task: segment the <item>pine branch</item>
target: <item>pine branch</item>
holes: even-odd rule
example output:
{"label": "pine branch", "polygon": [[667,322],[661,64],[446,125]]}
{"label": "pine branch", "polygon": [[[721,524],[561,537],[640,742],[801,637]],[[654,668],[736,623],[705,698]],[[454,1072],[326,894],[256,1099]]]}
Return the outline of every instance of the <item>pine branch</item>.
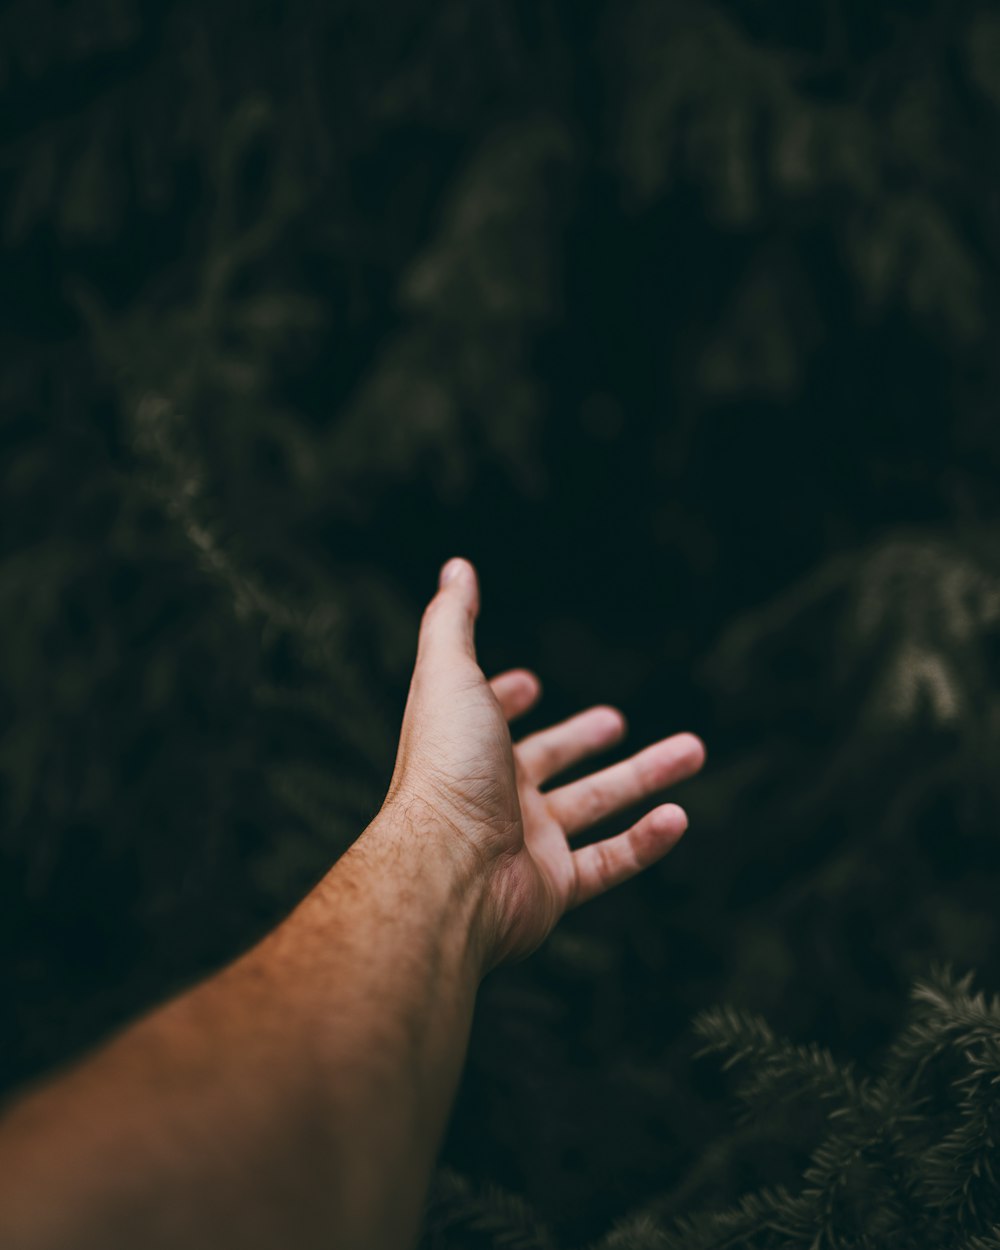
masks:
{"label": "pine branch", "polygon": [[465,1243],[459,1238],[463,1232],[481,1234],[495,1250],[555,1250],[555,1241],[524,1200],[494,1185],[487,1185],[477,1192],[468,1180],[450,1168],[440,1168],[435,1177],[425,1210],[422,1245],[428,1250],[460,1250]]}
{"label": "pine branch", "polygon": [[762,1250],[780,1245],[807,1245],[815,1230],[810,1207],[783,1186],[761,1190],[744,1196],[732,1207],[724,1211],[703,1213],[677,1219],[668,1235],[667,1246],[670,1250],[728,1250],[735,1247],[758,1248]]}
{"label": "pine branch", "polygon": [[655,1219],[647,1213],[639,1213],[619,1220],[609,1232],[589,1246],[586,1250],[670,1250],[672,1244],[669,1235]]}
{"label": "pine branch", "polygon": [[828,1050],[815,1044],[797,1045],[775,1036],[769,1025],[761,1017],[727,1006],[700,1012],[693,1025],[696,1034],[706,1039],[706,1044],[696,1053],[729,1052],[722,1069],[728,1069],[741,1062],[747,1062],[752,1070],[736,1091],[750,1109],[761,1107],[777,1098],[813,1094],[849,1107],[858,1104],[862,1096],[850,1066],[839,1063]]}
{"label": "pine branch", "polygon": [[[911,1015],[890,1047],[879,1072],[859,1083],[820,1046],[795,1046],[776,1037],[764,1019],[726,1006],[701,1013],[694,1030],[708,1042],[702,1050],[727,1054],[726,1067],[745,1061],[752,1071],[742,1093],[755,1100],[790,1080],[798,1091],[822,1099],[838,1095],[841,1104],[829,1114],[829,1128],[812,1153],[799,1194],[764,1190],[725,1212],[705,1213],[676,1223],[677,1246],[778,1245],[814,1250],[845,1245],[883,1250],[936,1250],[960,1230],[990,1247],[1000,1209],[1000,1151],[1000,1001],[972,991],[972,974],[957,978],[948,967],[938,967],[913,987]],[[927,1085],[931,1074],[948,1077],[944,1087]],[[773,1232],[788,1239],[774,1244],[766,1240]]]}

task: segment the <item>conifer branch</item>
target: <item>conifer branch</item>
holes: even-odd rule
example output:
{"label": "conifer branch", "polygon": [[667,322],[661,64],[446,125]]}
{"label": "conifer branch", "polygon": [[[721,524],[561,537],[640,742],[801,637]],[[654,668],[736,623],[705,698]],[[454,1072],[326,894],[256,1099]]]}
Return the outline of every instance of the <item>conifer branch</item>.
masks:
{"label": "conifer branch", "polygon": [[555,1250],[555,1241],[524,1200],[494,1185],[488,1185],[477,1191],[469,1180],[449,1168],[442,1168],[436,1173],[425,1211],[424,1229],[421,1250],[461,1250],[466,1243],[462,1233],[479,1233],[493,1250]]}

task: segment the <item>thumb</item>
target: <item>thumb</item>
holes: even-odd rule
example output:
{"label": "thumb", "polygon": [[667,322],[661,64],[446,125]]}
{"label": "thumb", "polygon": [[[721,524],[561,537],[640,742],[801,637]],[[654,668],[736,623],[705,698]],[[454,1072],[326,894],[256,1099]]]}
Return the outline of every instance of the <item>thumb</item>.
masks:
{"label": "thumb", "polygon": [[467,560],[457,557],[448,561],[441,569],[438,590],[426,608],[421,622],[417,660],[447,663],[460,657],[475,660],[474,624],[479,611],[479,596],[478,579],[474,566]]}

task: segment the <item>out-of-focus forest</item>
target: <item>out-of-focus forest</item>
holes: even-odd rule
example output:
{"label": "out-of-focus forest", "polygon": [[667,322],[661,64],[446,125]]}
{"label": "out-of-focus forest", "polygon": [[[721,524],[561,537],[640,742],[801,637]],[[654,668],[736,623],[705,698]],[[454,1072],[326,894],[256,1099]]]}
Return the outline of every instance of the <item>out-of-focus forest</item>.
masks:
{"label": "out-of-focus forest", "polygon": [[[428,1217],[427,1247],[899,1246],[956,1245],[950,1226],[993,1246],[1000,1011],[941,967],[1000,990],[1000,316],[1000,12],[979,0],[739,0],[439,0],[429,3],[13,0],[0,9],[0,423],[2,1056],[7,1090],[82,1051],[132,1015],[243,949],[289,908],[369,822],[386,792],[421,613],[445,557],[470,556],[482,578],[479,654],[486,673],[527,664],[546,688],[523,733],[601,701],[622,707],[632,728],[618,755],[688,728],[709,744],[705,773],[679,790],[692,828],[662,865],[567,918],[539,953],[488,978]],[[879,1122],[883,1146],[820,1154],[829,1073],[875,1073],[884,1063],[923,1115],[921,1146],[937,1170],[899,1181],[905,1131],[882,1086],[841,1086]],[[977,1060],[918,1097],[904,1064],[945,1033]],[[701,1046],[763,1064],[768,1107],[739,1118],[733,1078]],[[939,1025],[909,1025],[913,981]],[[768,1075],[809,1086],[805,1102],[776,1096]],[[696,1223],[767,1186],[730,1219]],[[814,1207],[779,1218],[805,1184]]]}

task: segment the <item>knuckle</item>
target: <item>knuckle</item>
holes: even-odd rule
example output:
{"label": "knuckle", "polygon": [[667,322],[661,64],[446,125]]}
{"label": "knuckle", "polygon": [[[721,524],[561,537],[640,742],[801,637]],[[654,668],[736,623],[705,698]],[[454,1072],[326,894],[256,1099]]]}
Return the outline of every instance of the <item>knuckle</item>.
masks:
{"label": "knuckle", "polygon": [[588,817],[591,822],[598,820],[609,810],[612,805],[611,797],[605,782],[593,779],[585,790],[585,798]]}
{"label": "knuckle", "polygon": [[604,888],[610,888],[615,882],[615,863],[612,851],[607,842],[599,842],[595,844],[596,871],[599,880]]}
{"label": "knuckle", "polygon": [[540,744],[538,752],[538,768],[544,773],[549,775],[560,770],[561,766],[560,752],[556,744],[550,743],[546,744]]}

